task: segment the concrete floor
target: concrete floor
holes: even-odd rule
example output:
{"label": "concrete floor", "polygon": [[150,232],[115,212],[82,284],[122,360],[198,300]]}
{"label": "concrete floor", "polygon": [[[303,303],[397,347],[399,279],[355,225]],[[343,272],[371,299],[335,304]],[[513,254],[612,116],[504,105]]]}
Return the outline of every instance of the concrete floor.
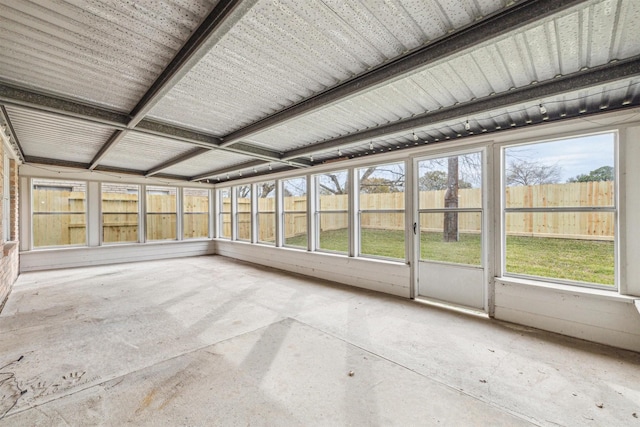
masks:
{"label": "concrete floor", "polygon": [[441,425],[482,426],[549,425],[640,426],[640,354],[616,349],[312,279],[258,267],[216,256],[22,274],[0,316],[0,414],[0,426],[117,425],[262,425],[271,426],[310,425]]}

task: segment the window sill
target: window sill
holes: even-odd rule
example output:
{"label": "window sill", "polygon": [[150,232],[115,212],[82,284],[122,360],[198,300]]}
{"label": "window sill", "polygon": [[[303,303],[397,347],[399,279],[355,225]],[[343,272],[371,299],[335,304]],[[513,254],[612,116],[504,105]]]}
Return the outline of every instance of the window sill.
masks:
{"label": "window sill", "polygon": [[494,281],[498,284],[527,286],[546,289],[556,291],[563,293],[579,294],[605,300],[634,304],[638,307],[640,301],[637,297],[619,294],[616,289],[609,290],[584,287],[562,284],[545,282],[528,279],[508,277],[496,277]]}
{"label": "window sill", "polygon": [[2,244],[2,257],[10,256],[9,255],[9,254],[18,244],[18,242],[14,241],[9,241]]}

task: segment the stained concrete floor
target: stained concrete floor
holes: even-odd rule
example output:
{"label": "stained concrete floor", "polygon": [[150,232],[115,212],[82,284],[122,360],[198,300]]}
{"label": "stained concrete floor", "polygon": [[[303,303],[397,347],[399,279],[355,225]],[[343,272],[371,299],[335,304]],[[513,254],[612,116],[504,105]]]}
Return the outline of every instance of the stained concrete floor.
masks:
{"label": "stained concrete floor", "polygon": [[263,268],[217,256],[201,257],[21,274],[0,318],[0,426],[114,425],[257,426],[324,425],[329,426],[426,425],[483,426],[549,425],[640,426],[640,355],[553,334],[432,307],[410,301]]}

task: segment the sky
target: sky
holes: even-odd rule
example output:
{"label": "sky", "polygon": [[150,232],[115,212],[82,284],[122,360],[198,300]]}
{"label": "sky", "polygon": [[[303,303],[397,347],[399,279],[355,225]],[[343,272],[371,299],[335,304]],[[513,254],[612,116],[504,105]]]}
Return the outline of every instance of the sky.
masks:
{"label": "sky", "polygon": [[516,156],[521,159],[530,159],[545,165],[558,165],[561,169],[561,177],[560,182],[565,182],[569,179],[581,174],[586,174],[602,166],[614,166],[614,134],[608,133],[561,140],[508,148],[506,152],[507,163],[510,156]]}

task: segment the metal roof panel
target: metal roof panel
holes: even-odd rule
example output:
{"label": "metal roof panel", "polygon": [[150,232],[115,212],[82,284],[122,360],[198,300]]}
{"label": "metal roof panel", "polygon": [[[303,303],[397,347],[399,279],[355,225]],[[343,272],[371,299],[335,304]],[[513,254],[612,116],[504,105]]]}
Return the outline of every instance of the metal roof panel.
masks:
{"label": "metal roof panel", "polygon": [[206,0],[186,1],[181,0],[124,2],[103,0],[78,0],[22,1],[0,0],[2,11],[0,18],[0,57],[5,58],[0,64],[0,74],[3,79],[21,85],[123,111],[130,111],[199,24],[214,6],[214,2]]}
{"label": "metal roof panel", "polygon": [[85,163],[89,163],[106,139],[110,136],[113,131],[105,127],[73,119],[31,110],[8,106],[6,109],[13,126],[17,134],[22,148],[27,157],[39,157]]}

